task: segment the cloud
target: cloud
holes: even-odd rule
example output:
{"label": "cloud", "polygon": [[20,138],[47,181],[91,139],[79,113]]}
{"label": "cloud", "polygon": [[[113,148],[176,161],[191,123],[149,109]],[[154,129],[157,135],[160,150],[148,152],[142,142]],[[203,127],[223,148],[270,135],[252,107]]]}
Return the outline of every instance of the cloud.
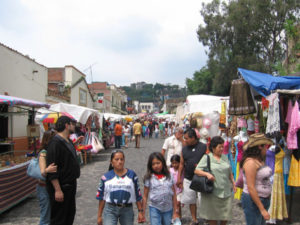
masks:
{"label": "cloud", "polygon": [[[166,0],[162,1],[154,0],[149,1],[137,0],[113,0],[109,1],[97,0],[53,0],[49,1],[31,0],[3,0],[4,3],[0,10],[0,41],[24,54],[28,54],[37,61],[49,67],[57,67],[71,64],[87,74],[88,81],[91,81],[91,70],[84,70],[92,65],[92,73],[93,81],[105,81],[119,85],[128,85],[133,82],[143,81],[155,83],[171,83],[183,85],[187,76],[191,77],[195,70],[199,70],[207,62],[203,46],[198,42],[196,32],[198,26],[202,20],[200,15],[201,1],[195,0],[184,1],[178,0]],[[12,14],[2,9],[7,8]]]}

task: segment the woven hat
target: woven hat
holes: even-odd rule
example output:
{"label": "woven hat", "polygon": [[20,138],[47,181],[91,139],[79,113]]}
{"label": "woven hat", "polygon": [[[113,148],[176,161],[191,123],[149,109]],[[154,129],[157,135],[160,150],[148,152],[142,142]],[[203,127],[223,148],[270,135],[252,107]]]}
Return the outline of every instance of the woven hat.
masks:
{"label": "woven hat", "polygon": [[264,134],[260,133],[257,133],[250,135],[249,140],[244,144],[243,149],[244,151],[248,149],[249,148],[256,146],[263,145],[272,145],[273,143],[273,141],[265,136]]}

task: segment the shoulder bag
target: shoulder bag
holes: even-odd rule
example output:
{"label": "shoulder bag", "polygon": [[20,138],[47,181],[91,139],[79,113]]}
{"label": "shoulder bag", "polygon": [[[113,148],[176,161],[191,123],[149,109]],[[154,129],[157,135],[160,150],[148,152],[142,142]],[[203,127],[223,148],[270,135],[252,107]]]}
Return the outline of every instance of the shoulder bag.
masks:
{"label": "shoulder bag", "polygon": [[[213,191],[213,181],[209,180],[208,180],[206,176],[199,176],[195,174],[194,173],[192,181],[190,185],[190,188],[195,191],[197,192],[206,193],[212,193]],[[202,170],[206,172],[207,172],[212,174],[210,166],[210,158],[208,154],[207,157],[207,167]]]}
{"label": "shoulder bag", "polygon": [[42,176],[40,171],[39,162],[39,156],[38,154],[37,158],[35,158],[31,159],[29,164],[27,168],[27,175],[36,179],[45,180],[45,177]]}

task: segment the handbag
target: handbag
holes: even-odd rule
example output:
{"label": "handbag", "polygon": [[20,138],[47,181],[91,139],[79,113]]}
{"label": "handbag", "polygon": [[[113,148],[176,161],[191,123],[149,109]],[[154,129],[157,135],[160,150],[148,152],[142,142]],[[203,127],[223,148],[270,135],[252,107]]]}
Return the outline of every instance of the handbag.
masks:
{"label": "handbag", "polygon": [[93,147],[91,151],[93,153],[97,153],[105,148],[103,146],[101,143],[98,138],[95,134],[93,134],[92,139],[92,145]]}
{"label": "handbag", "polygon": [[27,175],[36,179],[45,180],[45,177],[42,176],[40,171],[39,162],[38,157],[39,159],[39,154],[37,158],[35,158],[31,159],[29,164],[27,168]]}
{"label": "handbag", "polygon": [[[192,181],[190,185],[190,189],[191,189],[197,192],[206,193],[212,193],[213,191],[213,181],[209,180],[206,176],[199,176],[195,174],[194,173]],[[207,167],[202,170],[204,171],[213,174],[211,173],[210,162],[210,158],[208,154],[207,157]]]}

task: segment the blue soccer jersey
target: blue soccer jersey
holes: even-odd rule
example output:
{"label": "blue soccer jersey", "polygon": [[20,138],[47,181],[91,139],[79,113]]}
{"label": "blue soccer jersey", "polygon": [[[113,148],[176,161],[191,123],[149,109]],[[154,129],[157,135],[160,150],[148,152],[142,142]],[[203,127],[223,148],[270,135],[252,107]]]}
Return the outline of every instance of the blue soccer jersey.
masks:
{"label": "blue soccer jersey", "polygon": [[138,178],[134,171],[127,169],[127,173],[121,177],[115,174],[114,170],[110,170],[101,177],[97,194],[96,199],[101,200],[105,200],[106,202],[120,204],[124,204],[133,203],[141,200],[142,198],[138,182]]}

